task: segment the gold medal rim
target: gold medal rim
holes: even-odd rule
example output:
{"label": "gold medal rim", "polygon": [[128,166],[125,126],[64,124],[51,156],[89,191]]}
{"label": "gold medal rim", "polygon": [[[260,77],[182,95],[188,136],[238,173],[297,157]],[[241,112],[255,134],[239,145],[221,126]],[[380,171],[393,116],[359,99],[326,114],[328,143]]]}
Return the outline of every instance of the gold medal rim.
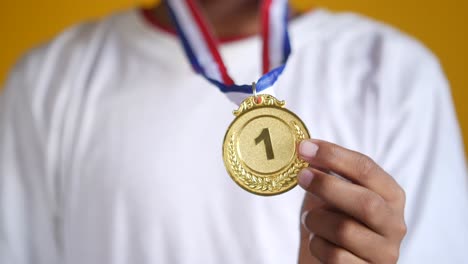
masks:
{"label": "gold medal rim", "polygon": [[[301,169],[308,166],[309,164],[298,157],[296,152],[296,158],[293,159],[278,175],[287,171],[292,170],[295,162],[300,162],[300,167],[293,170],[292,176],[286,176],[292,178],[292,180],[286,187],[275,190],[261,190],[250,188],[241,181],[238,176],[234,175],[227,157],[227,145],[231,143],[228,137],[233,126],[240,118],[240,117],[249,112],[257,110],[261,108],[273,108],[280,111],[283,111],[290,115],[297,120],[300,125],[299,128],[304,135],[304,137],[300,139],[294,136],[297,144],[301,140],[310,138],[309,132],[303,121],[294,113],[284,107],[284,102],[280,102],[274,97],[270,95],[259,95],[262,99],[263,102],[268,102],[268,100],[275,102],[275,103],[255,105],[253,97],[246,98],[243,103],[250,101],[250,106],[246,107],[241,104],[239,110],[235,111],[236,118],[230,123],[223,140],[223,159],[226,170],[233,181],[243,189],[251,193],[262,196],[273,196],[285,193],[297,186],[297,175],[300,170]],[[267,178],[265,175],[253,175],[256,177]]]}

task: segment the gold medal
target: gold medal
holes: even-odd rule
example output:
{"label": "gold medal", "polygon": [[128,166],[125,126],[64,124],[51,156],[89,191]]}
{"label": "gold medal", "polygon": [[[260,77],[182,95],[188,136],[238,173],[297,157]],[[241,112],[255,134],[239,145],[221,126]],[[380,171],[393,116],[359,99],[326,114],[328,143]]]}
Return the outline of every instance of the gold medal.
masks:
{"label": "gold medal", "polygon": [[[259,195],[275,195],[289,190],[297,184],[297,172],[308,164],[297,157],[296,146],[298,142],[309,137],[308,131],[303,123],[296,115],[284,108],[284,103],[269,95],[256,95],[255,83],[251,86],[254,96],[243,101],[238,110],[233,113],[237,116],[230,126],[225,136],[223,147],[223,157],[227,170],[234,181],[246,190]],[[201,12],[194,5],[169,0],[165,2],[170,11],[172,20],[177,27],[177,33],[187,56],[194,70],[213,84],[231,100],[237,104],[240,95],[249,93],[250,85],[236,85],[229,75],[216,44],[216,40],[201,16]],[[264,1],[260,9],[262,13],[261,17],[266,18],[261,21],[262,29],[262,76],[258,79],[260,90],[264,93],[272,93],[274,84],[282,73],[285,67],[291,51],[287,24],[288,18],[288,1],[276,0]]]}
{"label": "gold medal", "polygon": [[226,168],[232,179],[242,188],[252,193],[266,196],[280,194],[289,190],[297,185],[297,173],[309,164],[299,158],[296,150],[299,142],[310,137],[307,129],[302,121],[293,113],[285,108],[285,103],[270,95],[255,95],[245,99],[234,113],[236,117],[227,130],[223,145],[223,157]]}
{"label": "gold medal", "polygon": [[[303,123],[296,115],[284,108],[284,103],[269,95],[256,95],[256,87],[255,83],[251,86],[254,96],[243,101],[238,110],[233,112],[236,117],[226,133],[223,145],[223,157],[227,170],[235,182],[247,191],[261,195],[273,195],[285,192],[293,188],[297,183],[297,173],[309,164],[298,158],[296,150],[298,142],[309,137],[308,131]],[[213,84],[232,101],[238,104],[239,94],[249,94],[250,85],[237,85],[229,75],[216,44],[216,40],[201,16],[201,12],[193,5],[168,0],[164,2],[171,12],[171,18],[177,27],[177,33],[187,56],[194,70]],[[278,0],[264,1],[260,9],[262,13],[261,17],[266,18],[261,21],[262,29],[262,76],[258,79],[260,90],[265,94],[273,92],[273,87],[278,78],[282,74],[291,51],[287,23],[289,14],[287,1]]]}

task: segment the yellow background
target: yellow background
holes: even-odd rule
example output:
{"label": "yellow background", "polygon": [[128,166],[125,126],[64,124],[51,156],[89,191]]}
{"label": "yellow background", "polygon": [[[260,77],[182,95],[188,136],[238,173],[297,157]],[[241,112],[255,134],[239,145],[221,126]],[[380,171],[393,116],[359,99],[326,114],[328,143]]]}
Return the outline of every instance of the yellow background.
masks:
{"label": "yellow background", "polygon": [[[467,95],[468,81],[467,66],[468,56],[468,38],[466,29],[468,25],[468,1],[464,0],[427,1],[389,0],[297,0],[292,2],[299,9],[307,8],[313,5],[325,7],[335,10],[352,10],[391,24],[416,37],[422,41],[437,54],[441,61],[452,86],[453,97],[456,104],[458,116],[464,132],[464,139],[468,140],[468,107],[463,102]],[[21,54],[38,43],[48,40],[65,28],[82,20],[100,17],[113,11],[143,4],[148,5],[154,3],[154,0],[99,0],[61,1],[57,0],[25,1],[1,0],[0,5],[0,30],[1,34],[0,57],[0,84],[5,80],[8,70]]]}

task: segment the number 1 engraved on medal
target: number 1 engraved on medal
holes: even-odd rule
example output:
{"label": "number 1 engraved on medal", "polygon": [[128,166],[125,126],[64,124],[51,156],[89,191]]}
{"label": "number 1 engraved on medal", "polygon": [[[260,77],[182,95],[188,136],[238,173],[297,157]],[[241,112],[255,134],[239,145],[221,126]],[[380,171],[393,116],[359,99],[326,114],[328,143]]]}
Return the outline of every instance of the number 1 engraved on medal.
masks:
{"label": "number 1 engraved on medal", "polygon": [[270,135],[269,128],[264,128],[261,133],[255,140],[256,145],[263,141],[264,142],[267,158],[267,160],[271,160],[274,159],[274,154],[272,146],[271,139]]}

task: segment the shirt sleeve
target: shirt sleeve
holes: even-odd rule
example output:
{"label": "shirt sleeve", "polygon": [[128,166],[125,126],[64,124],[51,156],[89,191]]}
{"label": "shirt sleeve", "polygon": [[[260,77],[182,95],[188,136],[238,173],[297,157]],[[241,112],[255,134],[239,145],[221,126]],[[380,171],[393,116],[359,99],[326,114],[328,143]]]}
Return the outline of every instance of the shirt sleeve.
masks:
{"label": "shirt sleeve", "polygon": [[463,144],[451,97],[449,85],[436,58],[423,47],[413,41],[401,40],[393,44],[383,44],[379,68],[376,73],[375,84],[379,87],[378,106],[376,110],[379,114],[377,137],[376,160],[396,179],[406,192],[405,219],[409,229],[402,245],[400,263],[461,263],[466,261],[468,240],[468,185]]}
{"label": "shirt sleeve", "polygon": [[54,190],[53,154],[50,147],[50,140],[43,117],[42,109],[37,104],[45,95],[35,90],[35,82],[34,73],[38,70],[27,60],[23,60],[12,71],[0,96],[0,263],[9,264],[42,263],[57,263],[57,239],[56,194]]}

